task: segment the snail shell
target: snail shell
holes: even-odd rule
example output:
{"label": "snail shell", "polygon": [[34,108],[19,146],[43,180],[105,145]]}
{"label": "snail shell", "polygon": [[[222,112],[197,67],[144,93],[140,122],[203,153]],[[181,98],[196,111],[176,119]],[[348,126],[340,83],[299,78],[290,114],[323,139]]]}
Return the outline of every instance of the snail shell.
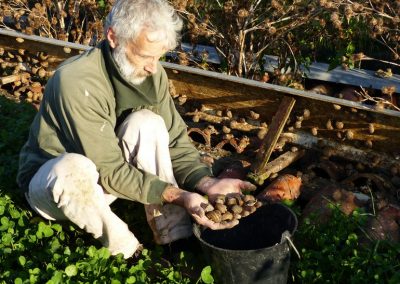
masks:
{"label": "snail shell", "polygon": [[[254,206],[245,206],[243,207],[244,211],[246,211],[250,213],[254,213],[256,211],[256,207]],[[255,206],[255,203],[254,204]]]}
{"label": "snail shell", "polygon": [[243,197],[244,204],[245,203],[246,203],[250,201],[255,201],[255,197],[252,195],[248,195],[250,194],[246,195]]}
{"label": "snail shell", "polygon": [[316,136],[318,133],[318,129],[316,127],[312,127],[314,128],[311,128],[311,132],[313,136]]}
{"label": "snail shell", "polygon": [[257,200],[248,200],[250,201],[246,201],[244,204],[244,206],[251,207],[252,207],[256,204]]}
{"label": "snail shell", "polygon": [[232,213],[230,212],[224,212],[226,213],[222,214],[221,219],[223,221],[231,221],[233,218],[234,217]]}
{"label": "snail shell", "polygon": [[214,210],[206,213],[206,217],[216,223],[220,223],[222,220],[222,216],[221,212],[217,210]]}
{"label": "snail shell", "polygon": [[218,204],[224,204],[225,202],[225,195],[218,195],[215,200],[215,203]]}
{"label": "snail shell", "polygon": [[237,213],[233,214],[234,218],[234,219],[238,220],[242,218],[243,217],[239,214],[235,214]]}
{"label": "snail shell", "polygon": [[231,195],[231,197],[236,199],[236,204],[240,206],[242,206],[244,202],[243,199],[244,196],[241,194],[238,193],[236,194]]}
{"label": "snail shell", "polygon": [[254,206],[257,208],[259,208],[263,205],[261,201],[257,201]]}
{"label": "snail shell", "polygon": [[237,203],[239,206],[243,206],[244,202],[242,198],[240,197],[235,198],[237,199]]}
{"label": "snail shell", "polygon": [[215,209],[219,211],[223,214],[227,212],[227,206],[223,204],[217,203],[219,204],[215,204]]}
{"label": "snail shell", "polygon": [[205,212],[209,212],[214,210],[214,207],[209,203],[203,203],[200,205],[204,210]]}
{"label": "snail shell", "polygon": [[326,122],[326,127],[328,130],[332,130],[333,129],[332,122],[330,119]]}
{"label": "snail shell", "polygon": [[237,205],[237,199],[233,197],[230,197],[226,199],[226,205],[230,206]]}
{"label": "snail shell", "polygon": [[375,131],[374,125],[371,123],[368,125],[368,130],[370,134],[373,134]]}
{"label": "snail shell", "polygon": [[307,119],[310,117],[311,113],[309,109],[304,109],[303,114],[304,118]]}
{"label": "snail shell", "polygon": [[231,212],[233,212],[235,214],[240,214],[243,210],[243,208],[241,206],[237,205],[233,205],[231,208]]}

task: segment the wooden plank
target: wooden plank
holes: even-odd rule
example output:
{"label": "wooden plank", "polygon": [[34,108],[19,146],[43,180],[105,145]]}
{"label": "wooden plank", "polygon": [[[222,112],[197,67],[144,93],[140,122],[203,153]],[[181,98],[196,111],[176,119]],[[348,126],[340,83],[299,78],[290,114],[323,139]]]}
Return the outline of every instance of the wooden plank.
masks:
{"label": "wooden plank", "polygon": [[[215,73],[182,66],[178,66],[168,63],[164,63],[168,75],[175,87],[177,94],[185,94],[188,98],[187,103],[198,102],[216,110],[231,109],[234,114],[246,116],[252,110],[260,114],[260,120],[269,124],[279,106],[282,95],[290,95],[297,100],[285,131],[295,133],[302,131],[310,134],[317,130],[316,139],[324,140],[326,139],[363,150],[372,150],[389,154],[394,156],[400,153],[397,143],[392,141],[400,141],[400,112],[386,109],[378,109],[374,106],[346,100],[283,87]],[[302,121],[300,129],[295,127],[297,116],[302,116],[305,111],[310,112],[310,117]],[[341,128],[337,128],[336,124],[342,124]],[[329,121],[332,127],[328,127]]]}
{"label": "wooden plank", "polygon": [[89,46],[82,45],[69,42],[42,37],[34,35],[28,35],[18,32],[4,29],[0,29],[0,46],[4,48],[15,49],[25,49],[31,52],[44,52],[51,55],[56,57],[65,59],[78,54],[90,48]]}
{"label": "wooden plank", "polygon": [[260,148],[257,154],[255,162],[252,165],[251,172],[249,175],[250,178],[260,185],[264,183],[265,177],[262,176],[265,172],[267,164],[283,129],[295,104],[296,101],[293,97],[285,96],[280,104],[277,112],[272,119],[272,121],[267,133],[263,140]]}
{"label": "wooden plank", "polygon": [[362,149],[344,144],[336,141],[326,139],[322,140],[308,133],[299,130],[297,133],[282,133],[282,138],[288,143],[293,143],[294,145],[298,145],[306,149],[319,150],[324,156],[333,156],[358,163],[362,163],[376,169],[380,169],[389,173],[390,173],[392,166],[400,166],[400,156],[388,154],[383,151],[375,151],[372,149]]}
{"label": "wooden plank", "polygon": [[[175,64],[166,62],[161,63],[166,70],[169,78],[174,81],[175,87],[177,87],[177,91],[188,92],[187,96],[192,95],[197,98],[212,99],[206,101],[216,105],[221,102],[223,103],[231,101],[236,102],[240,99],[248,101],[251,106],[257,106],[260,101],[250,102],[254,99],[269,99],[267,95],[272,95],[271,99],[275,100],[274,96],[290,95],[297,99],[302,98],[312,101],[322,102],[340,105],[363,110],[400,117],[400,112],[386,109],[377,109],[373,106],[352,101],[323,95],[308,91],[299,90],[283,86],[275,85],[271,84],[224,74]],[[219,96],[214,95],[210,90],[218,90]],[[217,96],[221,99],[214,100]]]}
{"label": "wooden plank", "polygon": [[301,150],[294,151],[290,151],[286,152],[278,157],[272,161],[267,163],[264,167],[263,170],[256,175],[252,174],[248,175],[249,179],[259,185],[262,185],[266,179],[267,179],[273,174],[275,174],[279,172],[289,166],[294,162],[303,157],[305,153],[305,149],[299,149]]}

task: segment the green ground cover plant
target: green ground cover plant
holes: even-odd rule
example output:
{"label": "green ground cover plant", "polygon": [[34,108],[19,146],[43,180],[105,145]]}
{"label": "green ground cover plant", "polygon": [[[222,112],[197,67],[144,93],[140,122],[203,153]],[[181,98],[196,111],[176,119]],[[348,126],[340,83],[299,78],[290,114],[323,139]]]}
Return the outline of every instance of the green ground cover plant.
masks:
{"label": "green ground cover plant", "polygon": [[[165,257],[163,248],[154,246],[150,249],[144,249],[137,258],[126,260],[120,255],[115,257],[110,255],[109,251],[78,228],[66,223],[46,221],[38,216],[30,210],[16,184],[15,180],[18,164],[18,151],[26,139],[35,111],[31,105],[12,101],[0,95],[0,154],[0,268],[0,283],[139,283],[213,283],[210,266],[206,266],[202,269],[201,257],[196,257],[189,251],[181,251],[174,260],[169,260]],[[151,238],[144,241],[150,244]],[[135,222],[145,222],[145,218],[141,220]]]}
{"label": "green ground cover plant", "polygon": [[323,224],[317,224],[314,219],[318,216],[313,216],[306,218],[296,234],[296,242],[301,255],[301,260],[293,256],[291,270],[293,283],[388,283],[392,284],[400,282],[400,244],[386,241],[371,241],[362,229],[362,225],[366,222],[370,214],[367,214],[361,210],[356,210],[349,216],[344,215],[342,211],[334,204],[330,204],[333,214],[329,221]]}

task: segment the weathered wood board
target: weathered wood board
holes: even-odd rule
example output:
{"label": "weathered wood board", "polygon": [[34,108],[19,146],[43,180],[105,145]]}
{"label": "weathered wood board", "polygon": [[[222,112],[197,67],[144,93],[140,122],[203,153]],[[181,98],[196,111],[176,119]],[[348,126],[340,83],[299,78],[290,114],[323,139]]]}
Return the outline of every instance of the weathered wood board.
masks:
{"label": "weathered wood board", "polygon": [[[292,96],[297,99],[287,129],[293,127],[293,132],[302,131],[311,133],[313,128],[317,129],[317,137],[321,139],[331,139],[337,142],[368,150],[372,147],[375,151],[380,151],[395,155],[400,154],[400,112],[385,109],[381,110],[359,103],[299,90],[254,81],[196,69],[166,63],[165,66],[169,77],[173,82],[178,93],[187,95],[189,99],[192,99],[216,109],[230,109],[246,115],[251,110],[258,112],[263,120],[269,124],[278,107],[283,96]],[[310,110],[310,117],[302,121],[301,128],[296,128],[295,123],[303,114],[305,109]]]}

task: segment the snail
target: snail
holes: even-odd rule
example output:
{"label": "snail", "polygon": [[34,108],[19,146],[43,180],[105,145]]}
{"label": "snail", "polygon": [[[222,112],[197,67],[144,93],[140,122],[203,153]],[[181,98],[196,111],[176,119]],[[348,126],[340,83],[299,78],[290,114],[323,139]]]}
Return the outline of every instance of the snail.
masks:
{"label": "snail", "polygon": [[220,211],[216,210],[213,210],[206,213],[207,218],[211,220],[216,223],[220,223],[222,220],[222,215]]}
{"label": "snail", "polygon": [[205,211],[206,217],[214,222],[219,223],[223,223],[241,219],[242,217],[246,217],[253,213],[261,206],[262,206],[262,202],[258,201],[253,195],[231,194],[227,195],[218,195],[215,199],[213,204],[203,204],[202,207]]}

